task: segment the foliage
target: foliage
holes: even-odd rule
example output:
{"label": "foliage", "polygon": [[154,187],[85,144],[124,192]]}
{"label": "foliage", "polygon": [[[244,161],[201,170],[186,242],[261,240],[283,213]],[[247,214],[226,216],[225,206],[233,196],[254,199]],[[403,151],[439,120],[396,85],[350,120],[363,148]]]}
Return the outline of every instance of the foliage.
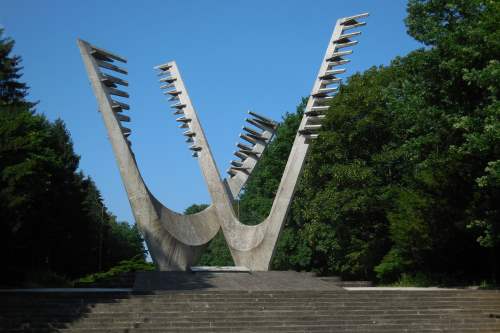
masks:
{"label": "foliage", "polygon": [[94,182],[78,170],[79,156],[75,154],[69,133],[62,120],[50,121],[33,110],[34,104],[25,100],[28,86],[20,82],[20,57],[10,55],[14,42],[9,39],[2,39],[0,34],[0,217],[0,251],[5,269],[2,279],[4,284],[21,284],[25,281],[36,281],[38,273],[62,275],[72,278],[111,267],[121,260],[144,254],[142,239],[136,228],[124,223],[118,223],[113,215],[106,209]]}
{"label": "foliage", "polygon": [[283,120],[277,130],[275,138],[270,142],[259,162],[253,171],[251,176],[244,188],[239,200],[240,218],[243,224],[254,225],[263,221],[268,215],[284,169],[302,116],[306,101],[304,98],[296,113],[288,113],[284,115]]}
{"label": "foliage", "polygon": [[14,41],[9,38],[3,38],[4,29],[0,28],[0,106],[4,108],[22,106],[30,108],[35,105],[25,100],[28,90],[28,86],[24,83],[19,81],[22,75],[20,72],[21,68],[20,66],[21,60],[20,56],[14,56],[10,55],[14,46]]}
{"label": "foliage", "polygon": [[416,275],[411,275],[404,273],[400,276],[399,280],[394,283],[391,284],[391,286],[396,287],[429,287],[435,285],[433,281],[428,278],[428,277],[421,273],[417,273]]}
{"label": "foliage", "polygon": [[[197,264],[205,266],[229,266],[234,265],[229,249],[222,233],[220,230],[215,237],[209,242],[205,250],[199,260]],[[185,209],[184,214],[186,215],[198,213],[209,206],[206,204],[194,204]]]}
{"label": "foliage", "polygon": [[143,257],[137,256],[131,259],[120,261],[117,265],[104,272],[100,272],[88,275],[77,280],[75,282],[80,285],[89,285],[97,283],[112,282],[123,274],[127,273],[145,271],[152,271],[156,270],[154,263],[146,262]]}
{"label": "foliage", "polygon": [[198,264],[204,266],[234,266],[234,262],[227,244],[221,229],[214,238],[209,242],[207,247],[200,258]]}
{"label": "foliage", "polygon": [[[386,283],[398,281],[402,284],[454,283],[495,277],[499,269],[497,262],[500,252],[500,103],[499,99],[500,83],[500,5],[499,1],[461,0],[411,0],[408,4],[407,26],[410,35],[427,46],[395,59],[389,66],[373,68],[351,77],[332,101],[319,139],[313,144],[273,261],[274,268],[318,271],[324,274],[340,274],[345,278],[376,279]],[[301,112],[286,115],[274,141],[270,145],[241,196],[240,206],[241,220],[248,224],[260,223],[268,215],[301,116]]]}
{"label": "foliage", "polygon": [[206,204],[194,204],[185,209],[184,214],[185,215],[190,215],[195,214],[202,211],[209,206]]}
{"label": "foliage", "polygon": [[[445,284],[458,281],[495,281],[499,270],[500,240],[500,27],[500,2],[489,0],[409,0],[406,22],[408,33],[426,46],[393,60],[389,66],[375,67],[352,76],[332,101],[320,136],[312,146],[273,261],[273,268],[314,271],[356,279],[377,279],[383,283],[414,285]],[[13,41],[0,38],[0,213],[2,217],[0,236],[2,258],[13,278],[26,271],[53,272],[71,277],[113,267],[116,262],[144,253],[140,236],[135,228],[119,222],[106,209],[92,180],[77,171],[79,158],[74,152],[69,134],[61,120],[51,122],[33,111],[34,104],[26,101],[27,86],[20,82],[20,57],[10,56]],[[275,139],[271,142],[240,197],[239,208],[242,222],[251,225],[259,223],[269,214],[305,105],[304,99],[296,111],[285,115]],[[210,243],[199,264],[228,265],[233,262],[221,232]],[[123,263],[118,268],[92,277],[87,280],[108,279],[120,272],[140,268],[142,264]],[[207,205],[192,205],[184,213],[191,214],[204,209]]]}

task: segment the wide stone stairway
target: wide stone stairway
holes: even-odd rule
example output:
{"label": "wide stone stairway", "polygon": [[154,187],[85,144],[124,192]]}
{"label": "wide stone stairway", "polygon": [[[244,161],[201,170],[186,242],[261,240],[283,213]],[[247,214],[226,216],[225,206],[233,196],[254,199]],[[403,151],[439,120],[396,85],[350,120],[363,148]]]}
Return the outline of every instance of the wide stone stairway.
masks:
{"label": "wide stone stairway", "polygon": [[[250,286],[246,291],[236,283],[228,287],[215,286],[205,278],[203,287],[193,281],[172,291],[165,287],[160,290],[140,290],[139,286],[129,290],[63,290],[53,291],[49,290],[0,292],[0,332],[223,332],[500,332],[500,291],[424,289],[416,290],[343,289],[336,284],[310,277],[296,276],[282,282],[283,288],[278,288],[273,283]],[[314,288],[309,288],[308,283],[316,284]],[[276,276],[267,279],[272,281]]]}

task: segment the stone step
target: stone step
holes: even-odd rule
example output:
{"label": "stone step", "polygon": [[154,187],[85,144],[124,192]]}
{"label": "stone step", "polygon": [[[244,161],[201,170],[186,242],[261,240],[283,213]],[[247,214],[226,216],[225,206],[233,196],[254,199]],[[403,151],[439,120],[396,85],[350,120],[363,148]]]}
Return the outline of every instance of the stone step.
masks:
{"label": "stone step", "polygon": [[137,316],[133,315],[118,317],[114,316],[109,318],[97,317],[92,318],[86,317],[80,318],[67,318],[67,320],[59,320],[51,318],[35,317],[31,317],[20,320],[2,320],[2,325],[18,325],[23,322],[29,321],[33,325],[38,324],[42,325],[48,322],[59,323],[84,322],[100,324],[129,323],[141,322],[146,321],[158,323],[165,321],[169,322],[176,321],[202,322],[209,321],[220,321],[229,322],[251,320],[266,320],[270,318],[278,320],[292,320],[319,319],[361,321],[382,320],[409,321],[423,319],[428,320],[448,318],[454,318],[476,320],[478,317],[481,322],[487,318],[498,321],[498,318],[490,318],[489,314],[485,313],[479,314],[463,312],[439,313],[435,313],[371,314],[323,314],[312,313],[308,314],[290,313],[284,314],[270,311],[271,312],[259,313],[241,314],[230,316],[225,316],[219,313],[210,313],[194,316],[187,314],[176,316],[166,315],[158,317],[150,316]]}
{"label": "stone step", "polygon": [[363,291],[328,290],[320,292],[314,291],[210,291],[131,293],[66,293],[12,294],[0,293],[0,332],[66,332],[70,333],[133,332],[406,332],[500,332],[500,293],[495,291],[445,290],[404,291],[398,290],[367,290]]}
{"label": "stone step", "polygon": [[43,304],[57,303],[63,301],[67,303],[91,303],[95,302],[110,303],[125,301],[138,302],[168,302],[174,300],[180,301],[215,300],[231,301],[260,299],[265,300],[295,300],[299,301],[308,300],[364,300],[368,301],[375,300],[400,299],[415,299],[434,300],[438,299],[449,300],[468,300],[491,299],[498,299],[500,295],[448,295],[441,296],[439,295],[422,295],[405,293],[407,294],[387,295],[324,295],[311,295],[307,297],[301,297],[273,295],[251,295],[247,297],[242,297],[237,295],[233,296],[226,296],[208,295],[205,297],[161,297],[150,298],[144,297],[139,298],[105,299],[67,299],[39,300],[35,298],[21,299],[0,299],[0,301],[11,301],[14,303],[27,303],[35,300]]}

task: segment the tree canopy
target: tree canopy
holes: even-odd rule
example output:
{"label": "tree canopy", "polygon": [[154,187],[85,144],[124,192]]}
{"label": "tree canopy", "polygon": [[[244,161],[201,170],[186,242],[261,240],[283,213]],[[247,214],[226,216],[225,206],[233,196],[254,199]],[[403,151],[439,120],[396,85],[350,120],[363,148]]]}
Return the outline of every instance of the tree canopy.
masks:
{"label": "tree canopy", "polygon": [[[494,278],[499,271],[500,229],[500,113],[499,91],[500,87],[500,5],[499,1],[459,0],[411,0],[408,4],[407,28],[409,34],[426,46],[394,60],[387,66],[374,67],[364,72],[352,75],[331,103],[320,137],[312,145],[273,263],[275,269],[309,270],[356,279],[377,279],[383,282],[392,282],[407,276],[445,283],[450,280],[465,281]],[[248,224],[260,223],[269,212],[304,107],[304,100],[296,112],[285,116],[275,139],[269,146],[241,196],[240,205],[241,220]]]}
{"label": "tree canopy", "polygon": [[106,269],[121,261],[139,255],[143,257],[145,252],[142,239],[136,228],[124,222],[118,222],[105,206],[98,190],[93,180],[78,170],[79,156],[75,154],[69,132],[61,119],[52,122],[34,111],[35,104],[27,101],[28,87],[21,80],[20,56],[11,56],[14,40],[2,37],[4,32],[0,30],[0,217],[0,245],[4,268],[3,283],[19,284],[34,278],[34,272],[51,272],[71,278]]}

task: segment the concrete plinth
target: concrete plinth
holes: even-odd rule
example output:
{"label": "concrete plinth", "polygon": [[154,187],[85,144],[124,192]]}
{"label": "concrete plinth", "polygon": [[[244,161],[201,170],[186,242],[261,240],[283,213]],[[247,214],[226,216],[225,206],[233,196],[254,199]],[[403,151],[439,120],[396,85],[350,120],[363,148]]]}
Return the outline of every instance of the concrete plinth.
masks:
{"label": "concrete plinth", "polygon": [[323,281],[311,273],[288,271],[270,271],[266,272],[156,272],[137,272],[134,287],[134,291],[157,291],[161,290],[180,291],[194,291],[198,290],[215,291],[268,291],[319,290],[341,290],[338,284]]}

